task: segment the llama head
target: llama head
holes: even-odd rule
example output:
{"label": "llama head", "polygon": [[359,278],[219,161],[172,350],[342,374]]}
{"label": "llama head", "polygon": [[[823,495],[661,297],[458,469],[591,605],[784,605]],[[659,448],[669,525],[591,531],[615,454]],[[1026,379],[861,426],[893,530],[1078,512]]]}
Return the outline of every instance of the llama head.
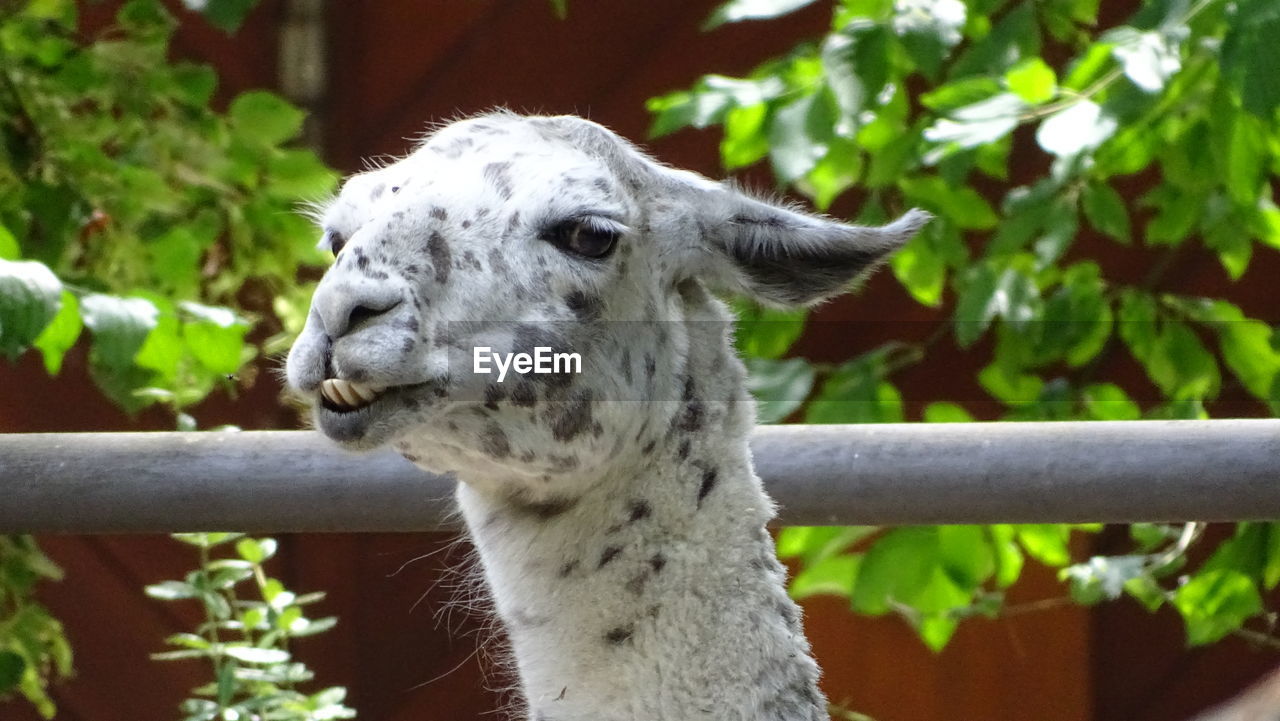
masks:
{"label": "llama head", "polygon": [[808,305],[833,296],[908,239],[929,217],[917,210],[882,228],[851,226],[766,203],[695,174],[664,168],[598,124],[573,117],[523,117],[501,113],[456,122],[435,132],[410,157],[350,179],[323,214],[324,244],[337,258],[315,291],[306,326],[287,359],[289,385],[314,400],[315,425],[332,439],[355,450],[393,444],[421,466],[439,472],[456,471],[465,481],[494,483],[513,496],[540,503],[572,495],[576,485],[599,477],[610,463],[634,462],[675,426],[683,408],[693,399],[744,401],[741,365],[732,356],[726,312],[709,291],[739,292],[776,306]]}

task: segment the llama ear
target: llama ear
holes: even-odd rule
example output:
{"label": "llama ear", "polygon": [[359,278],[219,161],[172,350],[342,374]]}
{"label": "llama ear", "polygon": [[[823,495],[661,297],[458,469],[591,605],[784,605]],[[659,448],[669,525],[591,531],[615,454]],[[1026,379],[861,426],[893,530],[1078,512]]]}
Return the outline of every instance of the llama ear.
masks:
{"label": "llama ear", "polygon": [[699,224],[711,249],[712,268],[708,280],[730,291],[741,293],[773,306],[803,306],[817,303],[843,292],[849,285],[882,263],[895,250],[903,245],[933,217],[929,213],[914,208],[889,225],[878,227],[857,226],[759,201],[733,189],[722,187],[712,193],[715,201],[701,204]]}

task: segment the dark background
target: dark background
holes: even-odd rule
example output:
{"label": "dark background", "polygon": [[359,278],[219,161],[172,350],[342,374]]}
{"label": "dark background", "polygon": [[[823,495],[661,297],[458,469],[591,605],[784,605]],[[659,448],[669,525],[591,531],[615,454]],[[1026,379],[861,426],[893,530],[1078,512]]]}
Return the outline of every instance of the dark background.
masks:
{"label": "dark background", "polygon": [[[502,105],[517,111],[584,114],[639,142],[647,136],[646,98],[689,85],[703,73],[738,74],[826,30],[830,5],[824,1],[780,21],[732,25],[704,35],[697,28],[717,3],[712,0],[571,1],[569,19],[557,21],[544,0],[380,1],[325,3],[328,74],[324,96],[313,103],[314,132],[328,161],[345,172],[360,170],[365,157],[404,153],[428,124]],[[838,598],[807,601],[806,627],[825,672],[824,688],[833,700],[882,721],[1005,720],[1148,721],[1179,719],[1235,693],[1277,661],[1232,639],[1207,649],[1184,650],[1180,622],[1170,609],[1153,616],[1125,601],[1090,611],[1066,604],[991,621],[965,622],[945,652],[931,655],[900,620],[854,618]],[[496,649],[484,619],[447,603],[465,588],[466,547],[432,534],[284,536],[274,570],[292,590],[329,592],[321,613],[341,616],[336,630],[298,643],[298,652],[325,684],[348,686],[350,703],[366,721],[485,719],[502,701],[494,692],[510,681],[486,669],[484,649]],[[179,718],[176,706],[190,688],[208,681],[208,671],[197,662],[151,662],[167,635],[196,625],[197,608],[146,599],[143,585],[183,575],[196,561],[190,549],[161,536],[59,537],[39,539],[68,577],[43,589],[40,597],[65,624],[76,653],[77,678],[54,689],[61,719],[72,721],[146,721]],[[0,430],[5,432],[171,429],[171,419],[155,411],[128,418],[101,396],[88,380],[82,343],[56,380],[47,377],[35,354],[0,368]],[[815,360],[843,360],[893,337],[927,335],[940,315],[914,304],[886,271],[870,281],[857,298],[835,302],[821,311],[797,351]],[[173,54],[214,64],[221,75],[221,103],[245,89],[278,87],[280,35],[292,13],[284,1],[266,0],[231,39],[184,12]],[[950,358],[944,348],[899,377],[913,419],[924,400],[957,399],[988,418],[994,412],[973,379],[981,353]],[[273,358],[239,398],[213,397],[194,413],[204,427],[229,422],[248,429],[297,428],[301,421],[279,401]],[[686,131],[648,145],[664,162],[718,176],[717,134]],[[1177,258],[1166,278],[1181,291],[1224,295],[1230,283],[1212,255],[1193,249]],[[1269,317],[1280,256],[1262,253],[1230,295],[1251,317]],[[1142,251],[1083,237],[1076,252],[1099,257],[1112,275],[1142,277],[1150,259]],[[1014,606],[1064,594],[1050,571],[1034,567],[1012,592]],[[1042,170],[1042,155],[1024,142],[1011,163],[1015,174],[1030,178]],[[116,3],[85,5],[86,28],[108,23]],[[2,721],[29,721],[38,717],[22,702],[0,704]],[[1114,360],[1107,372],[1141,385],[1141,370]],[[1104,14],[1125,18],[1137,2],[1104,3]],[[767,188],[769,175],[758,170],[747,173],[748,184]],[[854,195],[832,211],[847,214],[857,205]],[[1218,414],[1240,399],[1227,394]]]}

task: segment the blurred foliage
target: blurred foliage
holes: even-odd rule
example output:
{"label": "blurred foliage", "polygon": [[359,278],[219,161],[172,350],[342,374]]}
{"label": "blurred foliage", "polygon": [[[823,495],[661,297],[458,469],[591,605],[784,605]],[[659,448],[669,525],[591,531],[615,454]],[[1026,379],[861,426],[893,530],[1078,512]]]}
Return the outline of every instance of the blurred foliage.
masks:
{"label": "blurred foliage", "polygon": [[18,693],[27,699],[44,718],[52,718],[56,709],[46,690],[50,680],[69,677],[71,671],[72,653],[61,626],[34,598],[34,586],[42,579],[59,580],[62,576],[61,570],[39,550],[29,536],[0,535],[0,702]]}
{"label": "blurred foliage", "polygon": [[[1099,0],[838,0],[828,33],[740,77],[705,75],[693,87],[650,100],[654,137],[685,128],[721,128],[720,156],[727,171],[767,162],[780,186],[802,193],[823,210],[857,187],[861,222],[879,223],[914,205],[935,212],[937,218],[891,260],[892,273],[915,302],[937,310],[937,329],[923,342],[894,341],[833,367],[785,357],[808,317],[740,305],[739,349],[746,355],[763,422],[859,423],[909,420],[895,373],[942,353],[979,358],[977,382],[1012,420],[1107,420],[1203,418],[1225,389],[1256,399],[1257,413],[1280,413],[1280,332],[1224,298],[1189,297],[1168,286],[1163,275],[1177,255],[1198,248],[1213,254],[1230,280],[1242,277],[1255,254],[1280,250],[1280,208],[1276,207],[1274,177],[1280,170],[1280,43],[1280,6],[1270,0],[1146,0],[1124,24],[1099,25]],[[1241,634],[1275,649],[1274,615],[1262,601],[1280,580],[1280,524],[1244,524],[1202,564],[1188,564],[1188,553],[1202,537],[1201,525],[1135,524],[1131,553],[1074,560],[1071,533],[1096,527],[1063,525],[899,528],[793,528],[782,531],[779,552],[801,564],[791,589],[796,598],[824,592],[843,595],[860,614],[900,614],[934,650],[944,647],[963,618],[1006,613],[1005,590],[1018,579],[1027,556],[1058,570],[1075,604],[1129,596],[1153,610],[1169,604],[1182,615],[1191,646]],[[1086,230],[1113,244],[1139,247],[1152,262],[1141,280],[1084,255],[1075,243]],[[813,0],[731,0],[714,11],[706,26],[777,17],[811,4]],[[972,409],[947,399],[926,399],[922,421],[970,422]],[[1147,385],[1127,384],[1100,376],[1128,357],[1145,371]]]}
{"label": "blurred foliage", "polygon": [[200,564],[183,579],[166,581],[146,587],[147,595],[165,601],[193,600],[202,604],[206,618],[193,633],[177,633],[166,640],[176,649],[152,655],[157,660],[201,659],[211,664],[214,681],[193,690],[193,696],[181,704],[184,721],[259,719],[274,721],[323,721],[354,718],[357,713],[343,705],[346,688],[332,687],[306,694],[296,687],[312,680],[315,674],[291,656],[290,640],[325,632],[337,622],[333,617],[310,619],[305,614],[305,607],[323,599],[324,593],[298,595],[286,588],[281,581],[267,575],[264,565],[277,551],[277,542],[271,538],[253,538],[234,533],[174,534],[174,538],[197,548]]}
{"label": "blurred foliage", "polygon": [[[72,0],[30,0],[0,16],[0,350],[12,360],[30,348],[40,351],[49,374],[58,374],[66,352],[88,331],[90,374],[104,393],[130,412],[160,402],[180,412],[220,386],[234,391],[236,371],[259,354],[281,350],[301,324],[310,287],[299,282],[299,269],[323,264],[311,223],[297,211],[300,204],[331,193],[338,177],[309,150],[286,147],[301,131],[304,113],[270,92],[253,91],[232,99],[225,114],[209,108],[218,80],[210,67],[168,59],[168,47],[176,22],[157,0],[130,0],[120,7],[115,24],[86,43],[77,31],[77,6]],[[201,3],[210,20],[227,28],[238,23],[244,3]],[[269,338],[248,339],[251,326]],[[193,421],[183,413],[180,426],[191,428]]]}
{"label": "blurred foliage", "polygon": [[[58,375],[65,356],[83,335],[89,339],[89,372],[101,391],[129,412],[160,402],[174,412],[179,429],[194,430],[195,421],[185,410],[219,388],[232,392],[255,375],[241,370],[257,357],[282,350],[303,321],[310,292],[304,270],[324,264],[310,223],[297,212],[300,204],[331,193],[338,177],[310,151],[289,146],[302,130],[304,113],[270,92],[248,92],[231,100],[225,113],[211,109],[218,81],[211,67],[170,59],[169,44],[177,22],[158,0],[129,0],[121,4],[114,24],[90,36],[79,28],[78,5],[72,0],[24,0],[0,4],[0,352],[12,361],[27,351],[39,353],[49,374]],[[70,673],[71,654],[59,623],[31,598],[36,580],[60,575],[29,537],[0,538],[0,698],[19,691],[47,718],[55,713],[45,685]],[[338,718],[342,690],[300,700],[282,690],[261,700],[290,711],[275,718]],[[186,0],[185,5],[221,29],[236,30],[257,0]],[[257,687],[246,670],[235,678],[235,693],[269,690],[270,678]],[[286,614],[288,631],[296,636],[300,613],[290,601],[271,613]],[[259,669],[283,672],[289,685],[306,670],[290,664]]]}

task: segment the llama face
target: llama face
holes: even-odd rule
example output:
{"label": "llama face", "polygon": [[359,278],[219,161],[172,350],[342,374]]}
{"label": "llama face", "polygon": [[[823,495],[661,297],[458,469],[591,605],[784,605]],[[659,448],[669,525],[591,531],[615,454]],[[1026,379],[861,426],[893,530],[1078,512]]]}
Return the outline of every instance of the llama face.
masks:
{"label": "llama face", "polygon": [[553,505],[619,462],[632,464],[677,427],[690,400],[745,401],[741,367],[731,355],[727,314],[704,286],[744,291],[775,304],[810,303],[830,295],[913,233],[926,217],[916,214],[883,229],[853,228],[761,203],[701,177],[661,167],[604,128],[577,118],[527,118],[499,113],[455,123],[435,133],[412,156],[350,179],[323,215],[324,241],[337,258],[317,288],[305,329],[288,356],[289,385],[315,400],[315,425],[336,442],[360,450],[392,443],[419,466],[497,487],[532,504]]}

